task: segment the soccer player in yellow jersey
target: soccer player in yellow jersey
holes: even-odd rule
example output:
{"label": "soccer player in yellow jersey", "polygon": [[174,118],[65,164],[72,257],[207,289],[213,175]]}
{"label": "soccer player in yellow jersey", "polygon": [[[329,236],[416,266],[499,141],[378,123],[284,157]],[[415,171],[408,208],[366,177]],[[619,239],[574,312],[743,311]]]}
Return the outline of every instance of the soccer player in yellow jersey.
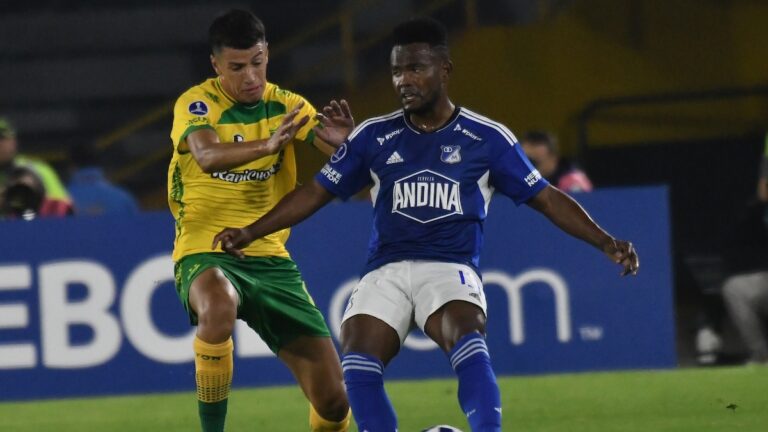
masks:
{"label": "soccer player in yellow jersey", "polygon": [[176,102],[171,136],[175,150],[169,168],[169,204],[176,221],[176,234],[174,254],[177,293],[197,330],[194,345],[199,414],[203,431],[222,431],[233,372],[233,343],[231,337],[236,318],[245,320],[290,369],[310,402],[310,426],[312,431],[347,431],[350,421],[350,413],[338,357],[323,317],[314,304],[295,265],[284,246],[290,231],[282,230],[253,243],[244,250],[245,259],[236,259],[224,253],[210,253],[211,238],[224,227],[245,225],[256,216],[264,215],[297,184],[294,145],[312,145],[329,148],[341,144],[354,126],[348,104],[334,101],[320,114],[300,96],[266,81],[268,50],[263,23],[249,11],[233,10],[215,19],[208,31],[212,48],[211,62],[217,76],[189,89]]}

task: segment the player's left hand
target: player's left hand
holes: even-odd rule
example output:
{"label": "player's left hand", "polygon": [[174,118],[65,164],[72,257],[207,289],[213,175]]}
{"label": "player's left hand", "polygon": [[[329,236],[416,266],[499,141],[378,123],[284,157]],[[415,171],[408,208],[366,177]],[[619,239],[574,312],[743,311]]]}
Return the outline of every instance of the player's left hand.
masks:
{"label": "player's left hand", "polygon": [[612,239],[603,246],[603,252],[614,262],[623,266],[621,274],[623,276],[630,274],[634,276],[636,275],[639,269],[639,257],[634,247],[631,242],[622,240]]}
{"label": "player's left hand", "polygon": [[219,243],[221,246],[221,250],[231,255],[241,259],[245,258],[245,254],[243,253],[242,249],[246,247],[253,241],[246,229],[240,228],[225,228],[214,237],[212,245],[212,250],[217,250]]}
{"label": "player's left hand", "polygon": [[333,100],[326,106],[322,109],[322,113],[318,112],[316,117],[320,124],[314,128],[316,136],[333,147],[339,147],[347,138],[354,128],[355,125],[351,110],[346,100],[343,99],[339,102]]}

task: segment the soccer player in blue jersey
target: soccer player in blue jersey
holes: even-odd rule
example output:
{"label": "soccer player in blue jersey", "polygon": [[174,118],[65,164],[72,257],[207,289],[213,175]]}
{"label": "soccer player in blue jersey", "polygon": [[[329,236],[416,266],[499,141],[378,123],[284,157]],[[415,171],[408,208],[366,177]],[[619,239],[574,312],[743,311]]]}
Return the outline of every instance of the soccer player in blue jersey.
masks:
{"label": "soccer player in blue jersey", "polygon": [[458,399],[473,432],[501,431],[501,401],[484,336],[486,327],[486,302],[478,269],[484,222],[491,196],[496,191],[541,212],[564,231],[595,246],[623,268],[622,275],[637,273],[640,261],[631,243],[616,239],[601,229],[575,201],[546,182],[527,160],[514,135],[503,125],[455,104],[449,99],[447,88],[452,69],[444,26],[429,18],[410,20],[396,27],[390,61],[392,81],[403,109],[361,123],[312,181],[294,190],[261,219],[244,228],[227,228],[214,237],[214,245],[235,256],[242,256],[241,249],[257,238],[298,223],[336,197],[347,199],[370,184],[374,215],[367,265],[345,311],[341,332],[343,373],[352,410],[360,431],[387,432],[397,431],[397,418],[383,387],[383,369],[398,351],[414,323],[445,351],[459,379]]}

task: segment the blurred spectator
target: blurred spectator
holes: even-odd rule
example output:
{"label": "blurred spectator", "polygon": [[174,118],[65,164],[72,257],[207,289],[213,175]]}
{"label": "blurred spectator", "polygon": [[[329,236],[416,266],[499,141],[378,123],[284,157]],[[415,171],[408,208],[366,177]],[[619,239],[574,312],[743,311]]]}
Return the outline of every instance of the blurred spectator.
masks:
{"label": "blurred spectator", "polygon": [[592,183],[584,172],[572,161],[560,156],[556,136],[544,131],[529,131],[523,138],[521,142],[525,153],[538,170],[551,184],[568,193],[583,192],[590,192],[593,188]]}
{"label": "blurred spectator", "polygon": [[44,185],[38,174],[29,167],[19,166],[13,166],[6,174],[6,184],[0,195],[0,219],[19,219],[30,220],[40,217],[62,217],[72,214],[72,206],[60,200],[50,199],[46,197]]}
{"label": "blurred spectator", "polygon": [[54,169],[43,161],[23,156],[18,154],[18,144],[15,130],[10,122],[6,119],[0,117],[0,193],[9,181],[10,173],[17,167],[25,167],[33,171],[42,183],[45,195],[45,201],[54,206],[66,209],[65,214],[72,214],[71,201],[67,192]]}
{"label": "blurred spectator", "polygon": [[764,203],[768,203],[768,134],[766,134],[765,141],[765,145],[763,154],[759,170],[759,176],[757,188],[757,194],[758,200]]}
{"label": "blurred spectator", "polygon": [[768,364],[768,336],[766,329],[768,322],[768,221],[765,216],[768,205],[768,194],[765,188],[768,181],[768,142],[762,160],[758,188],[758,201],[749,205],[744,213],[734,226],[725,251],[725,261],[729,276],[723,284],[723,296],[729,314],[749,352],[748,363]]}
{"label": "blurred spectator", "polygon": [[108,214],[133,214],[138,212],[138,206],[133,196],[123,189],[111,183],[106,177],[102,168],[98,166],[96,153],[92,145],[82,144],[74,147],[71,152],[72,171],[68,188],[78,215],[89,215],[94,216]]}

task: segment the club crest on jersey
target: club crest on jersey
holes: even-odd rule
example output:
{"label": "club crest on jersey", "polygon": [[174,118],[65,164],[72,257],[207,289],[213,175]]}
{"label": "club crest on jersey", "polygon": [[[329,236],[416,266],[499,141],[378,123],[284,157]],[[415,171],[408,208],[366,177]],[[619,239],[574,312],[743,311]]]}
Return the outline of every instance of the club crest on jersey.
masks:
{"label": "club crest on jersey", "polygon": [[208,108],[205,102],[201,101],[195,101],[189,105],[188,109],[190,113],[199,116],[205,116],[208,112]]}
{"label": "club crest on jersey", "polygon": [[449,164],[453,164],[457,163],[461,161],[461,156],[460,151],[461,147],[458,145],[446,145],[441,147],[441,161]]}
{"label": "club crest on jersey", "polygon": [[235,134],[233,138],[234,138],[234,142],[241,142],[245,141],[244,137],[243,136],[239,134]]}
{"label": "club crest on jersey", "polygon": [[430,170],[423,170],[395,181],[393,189],[393,201],[392,213],[396,213],[421,223],[428,223],[456,214],[463,214],[461,202],[460,183],[455,180]]}

